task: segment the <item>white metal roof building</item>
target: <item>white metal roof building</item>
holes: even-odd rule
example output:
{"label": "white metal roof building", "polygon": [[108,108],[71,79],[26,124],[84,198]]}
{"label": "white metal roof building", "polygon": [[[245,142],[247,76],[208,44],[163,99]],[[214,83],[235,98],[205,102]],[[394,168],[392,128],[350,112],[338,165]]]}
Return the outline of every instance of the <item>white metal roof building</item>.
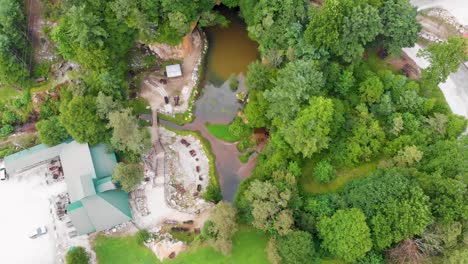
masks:
{"label": "white metal roof building", "polygon": [[181,69],[180,64],[173,64],[175,65],[170,65],[166,66],[166,74],[168,78],[171,78],[178,77],[182,76],[182,72]]}
{"label": "white metal roof building", "polygon": [[46,163],[52,159],[56,158],[60,159],[71,204],[67,205],[67,213],[79,234],[85,234],[110,228],[118,224],[131,220],[132,216],[128,200],[128,194],[115,186],[111,178],[114,168],[117,163],[116,158],[114,153],[109,153],[105,145],[90,146],[87,144],[81,144],[74,141],[67,141],[56,146],[50,147],[42,144],[6,157],[5,158],[5,166],[6,172],[10,175],[21,172],[39,165]]}

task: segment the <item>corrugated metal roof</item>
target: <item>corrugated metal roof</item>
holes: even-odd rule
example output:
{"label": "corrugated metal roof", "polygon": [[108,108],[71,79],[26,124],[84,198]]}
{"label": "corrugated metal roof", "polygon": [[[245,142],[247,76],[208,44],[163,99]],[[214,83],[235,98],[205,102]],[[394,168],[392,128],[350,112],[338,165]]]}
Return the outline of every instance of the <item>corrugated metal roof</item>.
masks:
{"label": "corrugated metal roof", "polygon": [[105,200],[110,204],[121,211],[122,212],[127,216],[132,219],[132,215],[128,200],[128,193],[125,192],[121,190],[116,190],[112,191],[108,191],[96,194]]}
{"label": "corrugated metal roof", "polygon": [[[96,231],[100,231],[108,229],[114,226],[127,221],[131,220],[131,216],[127,215],[119,209],[120,208],[115,207],[106,200],[101,197],[102,193],[101,194],[86,197],[81,200],[83,204],[88,216]],[[127,198],[126,202],[128,208],[128,194],[122,191],[118,190],[107,191],[112,194],[114,192],[116,193],[123,192]]]}
{"label": "corrugated metal roof", "polygon": [[81,201],[78,201],[74,202],[68,205],[67,207],[67,211],[69,212],[80,208],[84,206],[83,205]]}
{"label": "corrugated metal roof", "polygon": [[92,179],[96,177],[96,175],[88,144],[81,144],[74,141],[65,146],[61,152],[60,157],[70,199],[71,202],[74,202],[83,198],[86,197],[86,192],[89,192],[88,187],[86,187],[86,191],[81,179],[81,175],[88,175]]}
{"label": "corrugated metal roof", "polygon": [[67,213],[77,231],[80,235],[85,234],[86,234],[97,231],[95,228],[88,215],[88,213],[84,206],[74,209],[75,210],[70,210],[67,208],[68,213]]}
{"label": "corrugated metal roof", "polygon": [[67,145],[66,143],[62,143],[53,147],[50,147],[44,144],[41,144],[5,157],[4,162],[5,168],[8,174],[10,175],[24,171],[40,164],[54,158],[59,156],[63,148],[63,147]]}
{"label": "corrugated metal roof", "polygon": [[96,193],[95,189],[91,175],[82,175],[80,176],[81,188],[82,188],[84,197],[85,197],[97,194]]}
{"label": "corrugated metal roof", "polygon": [[171,78],[172,77],[177,77],[182,76],[182,72],[181,69],[180,64],[173,64],[175,65],[170,65],[166,66],[166,71],[167,77]]}
{"label": "corrugated metal roof", "polygon": [[107,148],[105,144],[101,144],[94,146],[90,147],[90,151],[97,179],[98,178],[103,178],[111,176],[115,167],[117,163],[116,157],[114,152],[108,152]]}
{"label": "corrugated metal roof", "polygon": [[78,232],[82,234],[108,229],[118,224],[131,220],[132,216],[128,201],[128,193],[117,189],[110,179],[117,161],[114,153],[108,153],[105,145],[101,144],[94,147],[89,147],[88,144],[81,144],[71,140],[71,142],[63,143],[54,147],[49,147],[45,145],[39,145],[24,151],[12,155],[5,158],[5,165],[7,172],[12,173],[24,170],[58,156],[60,157],[71,203],[67,208],[68,214]]}
{"label": "corrugated metal roof", "polygon": [[100,179],[96,181],[95,182],[96,193],[97,192],[99,193],[111,190],[117,189],[115,185],[112,181],[112,179],[111,177],[108,177]]}

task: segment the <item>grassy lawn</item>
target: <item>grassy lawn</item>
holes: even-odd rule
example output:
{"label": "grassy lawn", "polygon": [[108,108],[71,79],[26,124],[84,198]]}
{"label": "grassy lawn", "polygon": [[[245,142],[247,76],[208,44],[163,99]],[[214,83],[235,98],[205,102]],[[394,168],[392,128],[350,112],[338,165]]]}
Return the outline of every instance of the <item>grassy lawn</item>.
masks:
{"label": "grassy lawn", "polygon": [[312,161],[307,162],[303,168],[303,176],[301,179],[301,183],[303,190],[309,193],[319,194],[321,193],[334,192],[339,190],[346,185],[349,181],[367,176],[367,175],[376,169],[380,159],[375,160],[367,163],[364,163],[356,167],[346,167],[337,169],[337,175],[335,179],[329,183],[325,184],[321,184],[317,182],[313,174],[313,172],[315,165],[315,161],[311,160]]}
{"label": "grassy lawn", "polygon": [[212,124],[206,123],[208,124],[205,124],[206,127],[211,134],[217,138],[227,142],[235,142],[239,140],[239,138],[235,137],[230,134],[228,129],[229,125],[230,124]]}
{"label": "grassy lawn", "polygon": [[21,92],[12,88],[4,86],[0,86],[0,101],[3,101],[8,99],[12,97],[21,95]]}
{"label": "grassy lawn", "polygon": [[377,55],[376,50],[368,50],[367,54],[367,58],[365,60],[366,64],[370,67],[370,69],[376,72],[378,72],[384,70],[389,70],[396,74],[400,72],[395,68],[395,67],[385,60],[380,59]]}
{"label": "grassy lawn", "polygon": [[135,236],[115,237],[109,237],[100,235],[93,241],[93,247],[96,253],[98,262],[100,264],[126,264],[131,263],[146,264],[150,264],[161,263],[149,248],[142,246],[138,245]]}
{"label": "grassy lawn", "polygon": [[[164,261],[164,263],[171,264],[230,264],[245,263],[268,264],[265,248],[268,241],[268,236],[262,232],[246,226],[242,226],[233,238],[233,248],[232,252],[229,256],[225,256],[210,247],[196,245],[189,247],[188,251],[182,253],[174,259]],[[99,264],[126,264],[130,263],[147,264],[159,264],[161,263],[149,248],[138,245],[134,236],[114,237],[108,237],[100,234],[93,242],[93,247],[96,253]]]}
{"label": "grassy lawn", "polygon": [[137,98],[126,102],[128,103],[127,104],[127,106],[131,108],[132,108],[133,112],[138,115],[141,114],[151,114],[152,111],[149,104],[145,99],[141,98]]}
{"label": "grassy lawn", "polygon": [[170,264],[236,264],[241,263],[269,264],[265,250],[268,239],[267,235],[261,232],[248,227],[241,227],[239,231],[235,235],[233,241],[233,249],[231,255],[225,256],[210,247],[204,246],[195,247],[186,252],[182,253],[173,260],[169,260],[164,262]]}

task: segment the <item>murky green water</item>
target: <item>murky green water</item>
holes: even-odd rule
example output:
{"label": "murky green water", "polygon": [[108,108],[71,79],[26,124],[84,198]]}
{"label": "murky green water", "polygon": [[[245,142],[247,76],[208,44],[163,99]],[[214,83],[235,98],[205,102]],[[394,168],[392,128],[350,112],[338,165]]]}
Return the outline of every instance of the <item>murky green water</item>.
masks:
{"label": "murky green water", "polygon": [[246,73],[248,65],[257,59],[258,55],[257,47],[258,47],[257,43],[251,40],[248,36],[247,30],[245,25],[235,12],[224,9],[220,9],[222,14],[231,21],[231,22],[227,28],[223,28],[219,26],[210,27],[205,30],[209,40],[210,47],[208,57],[208,80],[213,81],[226,80],[232,74]]}
{"label": "murky green water", "polygon": [[[221,189],[225,200],[232,201],[241,180],[250,175],[256,163],[256,159],[251,159],[250,163],[242,164],[238,159],[239,154],[235,144],[222,141],[212,136],[205,127],[205,123],[230,123],[242,107],[236,97],[236,92],[231,91],[227,80],[231,74],[246,73],[248,64],[257,59],[258,54],[257,49],[258,45],[248,38],[247,31],[244,24],[234,12],[221,8],[221,12],[232,21],[228,28],[212,27],[205,30],[209,40],[209,49],[206,82],[201,95],[195,103],[195,119],[192,123],[180,126],[164,121],[160,123],[177,129],[199,131],[210,143],[212,151],[216,158],[215,165],[218,173]],[[239,78],[239,89],[245,89],[244,78]]]}

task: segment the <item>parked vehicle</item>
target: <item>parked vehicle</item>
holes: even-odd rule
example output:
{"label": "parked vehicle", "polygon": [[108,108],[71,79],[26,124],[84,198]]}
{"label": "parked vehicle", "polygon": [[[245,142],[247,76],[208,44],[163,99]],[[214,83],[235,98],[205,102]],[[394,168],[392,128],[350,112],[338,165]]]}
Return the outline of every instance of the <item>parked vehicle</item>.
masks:
{"label": "parked vehicle", "polygon": [[8,178],[8,176],[4,168],[0,168],[0,180],[7,180]]}
{"label": "parked vehicle", "polygon": [[40,227],[39,227],[32,231],[29,235],[30,238],[33,239],[43,235],[47,233],[47,228],[44,226]]}

